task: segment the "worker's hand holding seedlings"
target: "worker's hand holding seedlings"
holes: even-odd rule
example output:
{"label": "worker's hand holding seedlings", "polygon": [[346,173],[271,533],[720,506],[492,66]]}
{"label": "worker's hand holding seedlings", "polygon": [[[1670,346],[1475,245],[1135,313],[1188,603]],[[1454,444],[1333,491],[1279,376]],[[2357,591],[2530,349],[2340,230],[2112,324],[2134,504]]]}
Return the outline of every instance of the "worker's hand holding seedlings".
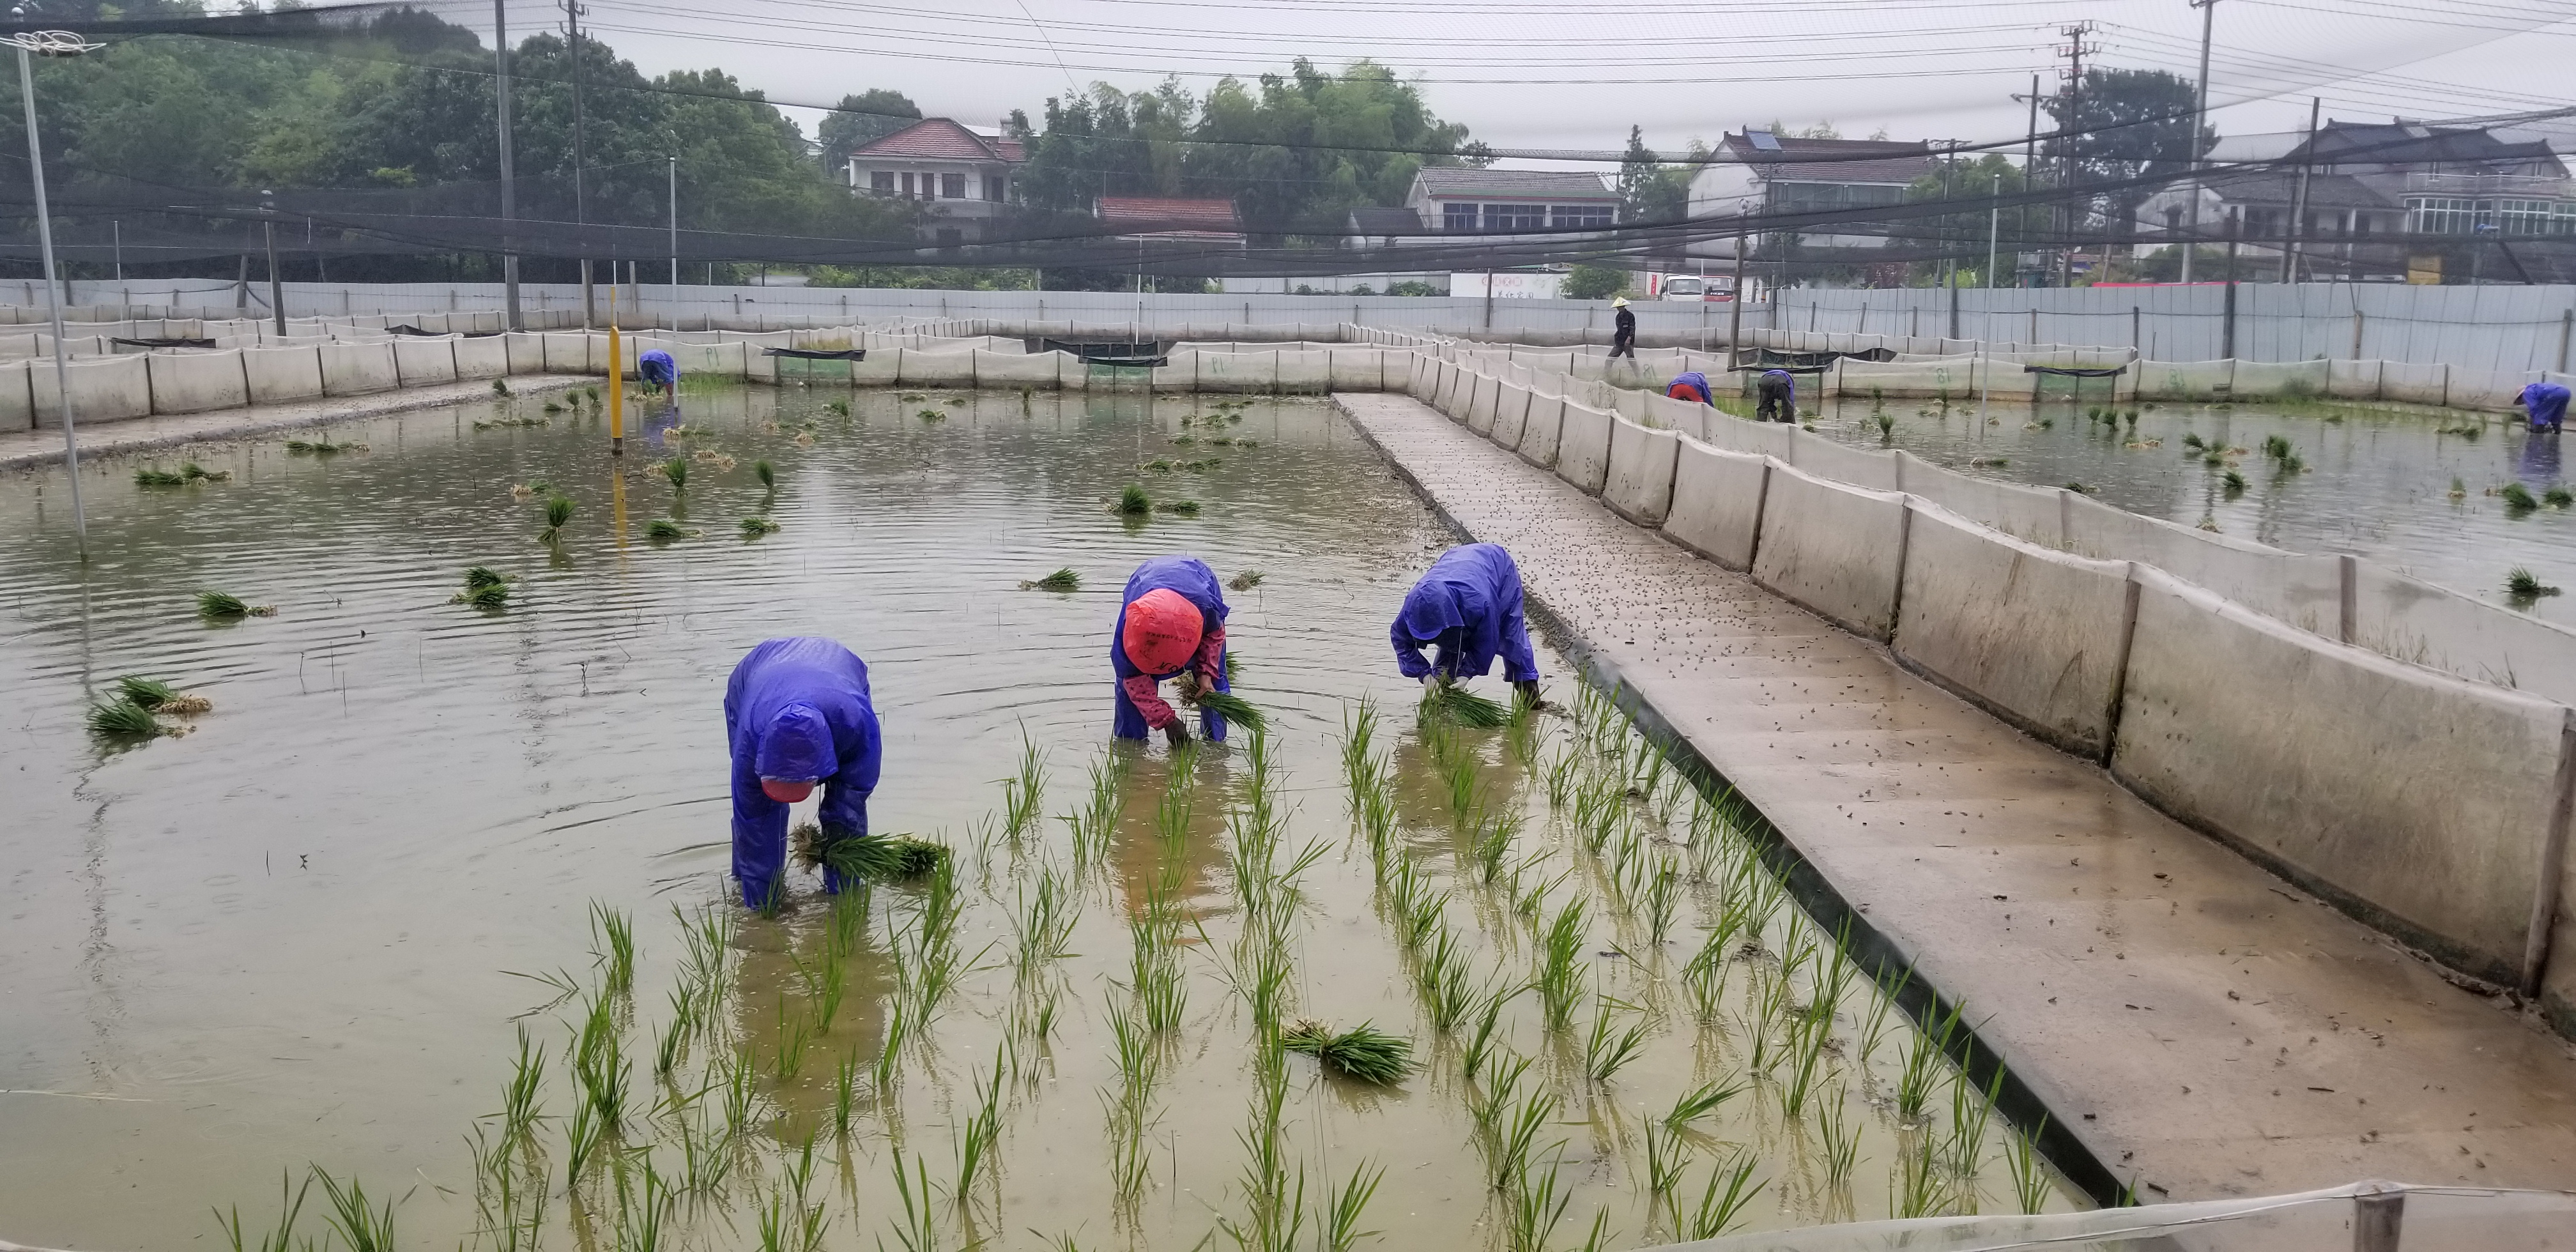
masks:
{"label": "worker's hand holding seedlings", "polygon": [[[732,768],[732,867],[746,907],[773,908],[784,894],[780,874],[785,857],[789,805],[807,799],[819,786],[824,794],[818,817],[825,842],[868,835],[866,802],[879,780],[882,743],[864,663],[838,642],[809,636],[765,640],[744,656],[729,678],[724,708]],[[842,884],[837,871],[825,869],[825,890],[837,893]]]}
{"label": "worker's hand holding seedlings", "polygon": [[[1182,716],[1157,694],[1160,682],[1177,678],[1176,688],[1184,701],[1230,689],[1224,672],[1226,604],[1217,578],[1206,564],[1193,557],[1169,556],[1151,559],[1139,566],[1126,585],[1111,652],[1117,684],[1114,731],[1117,738],[1144,739],[1150,730],[1160,730],[1174,747],[1190,741]],[[1200,709],[1203,730],[1211,741],[1224,741],[1227,721],[1213,710]]]}
{"label": "worker's hand holding seedlings", "polygon": [[[1538,672],[1526,628],[1522,584],[1512,557],[1499,545],[1480,543],[1453,547],[1441,555],[1409,591],[1389,633],[1400,671],[1419,680],[1434,694],[1460,679],[1487,675],[1497,657],[1502,660],[1506,678],[1524,698],[1534,703],[1538,697]],[[1426,660],[1424,647],[1432,647],[1434,655]]]}

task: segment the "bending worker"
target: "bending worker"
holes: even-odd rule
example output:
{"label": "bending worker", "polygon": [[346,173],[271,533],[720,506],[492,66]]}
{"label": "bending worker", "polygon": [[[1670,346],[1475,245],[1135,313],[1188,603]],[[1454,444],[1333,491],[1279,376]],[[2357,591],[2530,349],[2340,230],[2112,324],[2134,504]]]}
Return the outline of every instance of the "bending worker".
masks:
{"label": "bending worker", "polygon": [[[1427,685],[1486,675],[1498,655],[1504,663],[1505,677],[1525,700],[1537,700],[1539,676],[1525,623],[1523,588],[1514,561],[1502,547],[1488,542],[1456,546],[1441,554],[1407,594],[1389,634],[1401,673]],[[1421,653],[1426,644],[1435,648],[1435,657],[1427,661]]]}
{"label": "bending worker", "polygon": [[[1113,735],[1126,739],[1146,739],[1149,730],[1160,730],[1175,748],[1190,738],[1179,714],[1158,695],[1159,682],[1178,677],[1180,694],[1187,700],[1203,690],[1229,691],[1224,668],[1226,606],[1216,574],[1198,558],[1177,555],[1151,558],[1138,567],[1125,586],[1111,653],[1117,684]],[[1212,742],[1224,742],[1226,722],[1215,713],[1201,709],[1203,731]]]}
{"label": "bending worker", "polygon": [[1764,371],[1759,377],[1757,384],[1758,404],[1756,420],[1790,423],[1796,420],[1794,376],[1784,370],[1775,368]]}
{"label": "bending worker", "polygon": [[2567,386],[2545,381],[2528,384],[2519,394],[2516,401],[2526,409],[2530,431],[2556,432],[2562,428],[2571,393]]}
{"label": "bending worker", "polygon": [[1669,398],[1691,401],[1706,405],[1713,403],[1710,385],[1704,373],[1697,371],[1689,371],[1678,375],[1669,383],[1665,394]]}
{"label": "bending worker", "polygon": [[1634,361],[1634,343],[1637,331],[1636,317],[1629,307],[1629,302],[1624,296],[1613,300],[1615,314],[1613,343],[1609,357],[1625,356]]}
{"label": "bending worker", "polygon": [[657,389],[666,398],[675,395],[679,372],[675,362],[668,352],[660,349],[654,349],[642,353],[637,360],[638,377],[648,386]]}
{"label": "bending worker", "polygon": [[[732,866],[747,908],[773,907],[785,894],[779,877],[784,859],[789,805],[808,798],[818,786],[825,790],[818,818],[825,842],[867,834],[866,802],[879,780],[882,743],[864,663],[840,643],[817,637],[784,637],[758,643],[733,669],[723,707],[732,764]],[[842,887],[837,875],[826,869],[825,890],[836,892]]]}

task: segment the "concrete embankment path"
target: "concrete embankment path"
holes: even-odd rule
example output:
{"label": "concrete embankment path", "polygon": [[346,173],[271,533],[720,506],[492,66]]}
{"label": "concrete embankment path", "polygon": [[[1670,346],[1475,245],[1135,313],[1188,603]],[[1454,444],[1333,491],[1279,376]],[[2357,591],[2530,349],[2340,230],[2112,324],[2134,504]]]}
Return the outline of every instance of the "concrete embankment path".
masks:
{"label": "concrete embankment path", "polygon": [[2090,1161],[2052,1151],[2088,1187],[2133,1180],[2145,1202],[2281,1193],[2371,1178],[2508,1187],[2576,1188],[2576,1050],[2507,1009],[2451,984],[2388,940],[2151,808],[2095,766],[2044,746],[1907,671],[1882,650],[1623,520],[1585,494],[1403,395],[1340,394],[1335,401],[1458,529],[1514,552],[1531,597],[1596,671],[1618,680],[1770,821],[1836,896],[1942,996],[1964,1002],[1979,1039]]}
{"label": "concrete embankment path", "polygon": [[[495,394],[488,379],[436,384],[343,397],[100,422],[75,422],[82,457],[106,457],[371,418],[398,412],[492,399]],[[64,458],[64,440],[59,424],[0,434],[0,470],[59,465]],[[604,383],[605,375],[514,375],[509,381],[515,394],[532,396],[590,383]]]}

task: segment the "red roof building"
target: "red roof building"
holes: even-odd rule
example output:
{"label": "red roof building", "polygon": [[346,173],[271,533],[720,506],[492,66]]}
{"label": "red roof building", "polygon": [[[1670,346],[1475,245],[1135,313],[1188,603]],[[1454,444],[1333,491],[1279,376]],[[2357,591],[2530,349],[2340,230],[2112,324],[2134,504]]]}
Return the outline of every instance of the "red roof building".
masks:
{"label": "red roof building", "polygon": [[923,202],[927,219],[923,230],[944,247],[982,238],[988,226],[1006,211],[1017,169],[1027,160],[1021,139],[978,133],[949,118],[928,118],[860,146],[851,153],[845,172],[850,187],[857,194]]}
{"label": "red roof building", "polygon": [[1095,218],[1119,229],[1119,238],[1243,247],[1246,241],[1235,205],[1231,200],[1132,196],[1105,196],[1095,199]]}

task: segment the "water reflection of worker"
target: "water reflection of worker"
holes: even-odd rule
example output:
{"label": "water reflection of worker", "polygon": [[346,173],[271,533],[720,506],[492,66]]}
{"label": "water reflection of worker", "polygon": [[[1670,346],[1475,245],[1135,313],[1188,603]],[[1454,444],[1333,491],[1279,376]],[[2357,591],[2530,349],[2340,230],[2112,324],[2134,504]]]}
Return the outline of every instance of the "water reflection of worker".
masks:
{"label": "water reflection of worker", "polygon": [[[1145,739],[1149,730],[1160,730],[1175,747],[1190,738],[1179,714],[1158,695],[1159,682],[1178,677],[1180,693],[1186,700],[1202,690],[1230,690],[1224,671],[1226,605],[1215,573],[1203,562],[1190,556],[1163,556],[1142,562],[1126,583],[1111,650],[1116,686],[1114,736],[1126,739]],[[1223,742],[1227,726],[1221,717],[1201,709],[1203,729],[1210,741]]]}
{"label": "water reflection of worker", "polygon": [[1758,407],[1757,420],[1767,421],[1794,422],[1796,414],[1794,376],[1785,370],[1776,368],[1763,371],[1757,382]]}
{"label": "water reflection of worker", "polygon": [[[772,907],[784,896],[779,877],[784,859],[788,806],[824,788],[818,820],[827,841],[867,833],[866,801],[879,781],[882,744],[864,663],[840,643],[813,636],[768,639],[756,646],[733,668],[723,705],[731,757],[733,869],[747,907]],[[839,876],[826,870],[826,891],[839,891]]]}
{"label": "water reflection of worker", "polygon": [[[1539,676],[1525,621],[1523,587],[1514,561],[1502,547],[1487,542],[1453,547],[1440,556],[1410,590],[1389,633],[1401,673],[1429,684],[1486,675],[1498,656],[1504,663],[1505,677],[1525,698],[1537,698]],[[1423,647],[1434,647],[1435,657],[1425,660]]]}
{"label": "water reflection of worker", "polygon": [[1702,404],[1712,404],[1712,393],[1709,382],[1704,373],[1697,371],[1688,371],[1674,377],[1668,385],[1665,394],[1669,398],[1691,401]]}
{"label": "water reflection of worker", "polygon": [[680,370],[668,352],[660,349],[654,349],[642,353],[637,359],[637,372],[640,380],[666,398],[675,397]]}
{"label": "water reflection of worker", "polygon": [[1637,324],[1636,316],[1629,307],[1629,302],[1624,296],[1613,300],[1614,314],[1614,335],[1609,357],[1625,356],[1633,361]]}
{"label": "water reflection of worker", "polygon": [[2544,381],[2529,384],[2517,395],[2516,402],[2526,410],[2530,431],[2556,433],[2562,428],[2571,393],[2569,387],[2556,383]]}

